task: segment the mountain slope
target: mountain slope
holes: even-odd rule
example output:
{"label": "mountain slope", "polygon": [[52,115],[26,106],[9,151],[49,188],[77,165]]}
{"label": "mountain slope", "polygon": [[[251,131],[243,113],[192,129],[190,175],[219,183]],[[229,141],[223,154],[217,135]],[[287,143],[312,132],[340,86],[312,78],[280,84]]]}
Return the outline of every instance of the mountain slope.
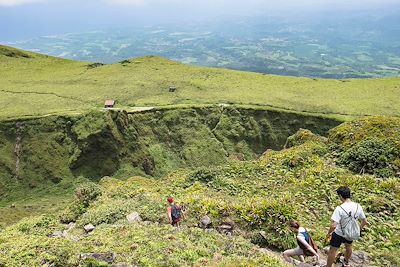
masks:
{"label": "mountain slope", "polygon": [[[267,108],[275,107],[290,110],[324,114],[357,116],[362,115],[400,115],[400,78],[339,80],[331,80],[287,77],[210,68],[189,66],[158,57],[146,57],[127,60],[120,63],[108,65],[95,64],[61,59],[23,51],[0,45],[0,71],[2,75],[0,82],[1,105],[0,118],[6,118],[24,116],[38,116],[55,113],[63,113],[80,112],[95,108],[101,108],[105,99],[116,99],[119,107],[128,109],[134,106],[159,106],[183,104],[205,104],[228,103],[246,105],[255,105]],[[178,87],[173,94],[168,90],[171,85]]]}

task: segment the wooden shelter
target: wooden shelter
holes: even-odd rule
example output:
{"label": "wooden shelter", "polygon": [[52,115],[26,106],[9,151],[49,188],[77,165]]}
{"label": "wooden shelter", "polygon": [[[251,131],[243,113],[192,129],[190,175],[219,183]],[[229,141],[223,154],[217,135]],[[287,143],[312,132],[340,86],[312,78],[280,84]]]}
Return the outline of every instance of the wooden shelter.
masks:
{"label": "wooden shelter", "polygon": [[106,100],[104,106],[106,108],[114,108],[115,104],[115,100]]}

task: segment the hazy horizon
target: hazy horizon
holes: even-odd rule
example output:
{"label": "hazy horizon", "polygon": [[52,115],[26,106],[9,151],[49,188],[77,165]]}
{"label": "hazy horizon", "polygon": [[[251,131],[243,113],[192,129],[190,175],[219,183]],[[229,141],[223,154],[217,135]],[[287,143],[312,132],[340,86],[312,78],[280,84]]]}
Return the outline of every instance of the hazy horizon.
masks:
{"label": "hazy horizon", "polygon": [[331,14],[356,11],[374,14],[397,14],[400,9],[400,4],[398,0],[364,0],[352,1],[340,0],[336,1],[330,0],[323,1],[313,0],[306,0],[270,1],[250,0],[246,1],[208,0],[203,1],[165,0],[88,0],[83,3],[76,0],[0,0],[0,41],[5,42],[48,35],[106,29],[118,27],[135,27],[152,26],[160,24],[173,24],[202,23],[210,21],[243,16],[276,16],[291,19],[302,16],[311,18],[325,13]]}

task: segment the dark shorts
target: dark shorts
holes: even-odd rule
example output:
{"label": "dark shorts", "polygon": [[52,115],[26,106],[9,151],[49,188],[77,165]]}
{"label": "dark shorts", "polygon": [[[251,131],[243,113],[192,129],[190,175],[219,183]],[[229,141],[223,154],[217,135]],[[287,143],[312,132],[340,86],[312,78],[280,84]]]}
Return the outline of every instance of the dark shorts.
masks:
{"label": "dark shorts", "polygon": [[334,232],[333,231],[332,237],[330,242],[330,246],[337,248],[341,248],[339,247],[344,243],[348,244],[352,244],[353,242],[354,241],[349,241],[347,240],[343,237],[339,235]]}
{"label": "dark shorts", "polygon": [[174,226],[178,225],[180,223],[181,219],[182,218],[177,218],[179,219],[173,219],[172,223],[170,223]]}

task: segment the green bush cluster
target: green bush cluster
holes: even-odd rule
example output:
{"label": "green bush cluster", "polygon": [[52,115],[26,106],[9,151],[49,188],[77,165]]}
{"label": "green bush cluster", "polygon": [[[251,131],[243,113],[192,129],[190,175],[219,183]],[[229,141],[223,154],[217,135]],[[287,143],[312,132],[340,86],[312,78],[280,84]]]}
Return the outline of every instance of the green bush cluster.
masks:
{"label": "green bush cluster", "polygon": [[107,224],[111,224],[121,219],[124,219],[129,212],[133,212],[136,205],[130,201],[125,200],[121,200],[105,199],[103,203],[98,203],[94,206],[85,212],[77,221],[77,225],[83,226],[90,223],[94,225],[99,225],[104,223]]}
{"label": "green bush cluster", "polygon": [[384,177],[386,178],[395,175],[395,169],[391,162],[396,158],[400,156],[399,152],[396,147],[392,143],[387,140],[383,140],[376,138],[368,138],[357,143],[348,149],[343,152],[340,157],[339,162],[347,167],[352,170],[359,173],[368,173],[377,175],[379,177]]}
{"label": "green bush cluster", "polygon": [[75,190],[75,198],[73,202],[62,212],[60,216],[60,220],[65,223],[74,222],[83,214],[84,214],[89,206],[90,206],[91,202],[95,201],[102,193],[102,189],[98,184],[91,182],[87,182],[85,183],[79,184]]}
{"label": "green bush cluster", "polygon": [[327,142],[327,138],[322,136],[317,135],[311,132],[310,130],[300,128],[295,134],[288,137],[285,146],[285,148],[289,148],[294,146],[298,146],[305,143],[306,142],[310,141],[314,142],[325,143]]}

